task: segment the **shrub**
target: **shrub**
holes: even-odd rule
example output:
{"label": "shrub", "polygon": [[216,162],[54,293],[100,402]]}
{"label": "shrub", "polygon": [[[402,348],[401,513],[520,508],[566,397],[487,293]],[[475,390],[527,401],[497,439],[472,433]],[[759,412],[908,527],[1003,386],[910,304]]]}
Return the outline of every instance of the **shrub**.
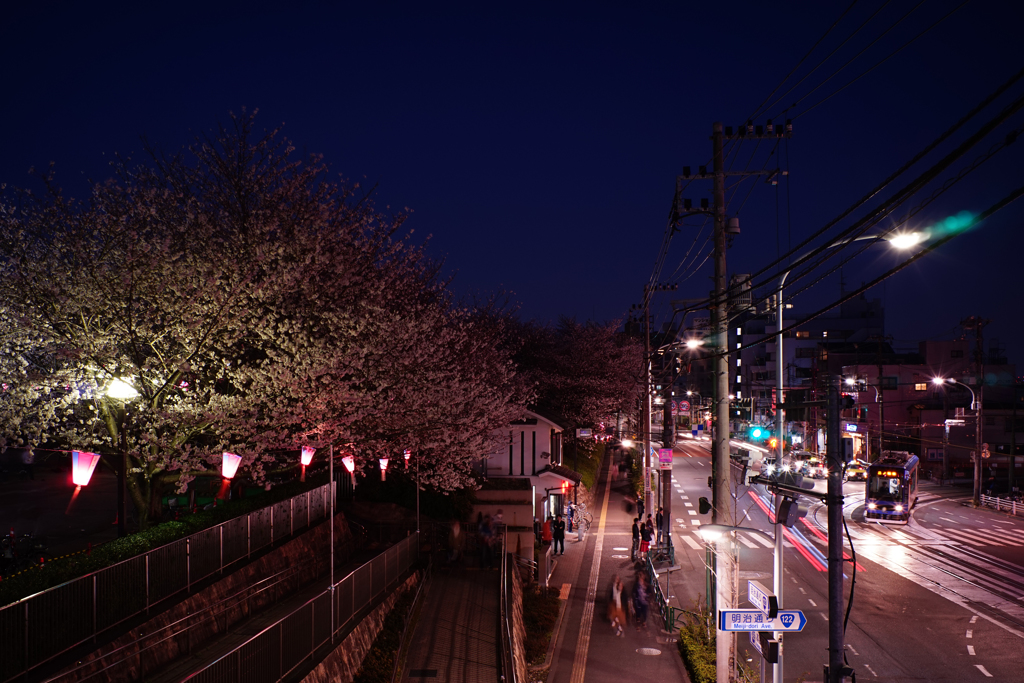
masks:
{"label": "shrub", "polygon": [[395,603],[382,624],[382,628],[365,657],[357,674],[352,683],[390,683],[394,672],[395,660],[401,645],[401,640],[415,593],[413,590],[407,590]]}
{"label": "shrub", "polygon": [[545,658],[561,607],[558,590],[551,588],[546,590],[542,588],[538,591],[524,591],[523,600],[523,615],[526,638],[525,647],[527,664],[534,665],[542,663]]}

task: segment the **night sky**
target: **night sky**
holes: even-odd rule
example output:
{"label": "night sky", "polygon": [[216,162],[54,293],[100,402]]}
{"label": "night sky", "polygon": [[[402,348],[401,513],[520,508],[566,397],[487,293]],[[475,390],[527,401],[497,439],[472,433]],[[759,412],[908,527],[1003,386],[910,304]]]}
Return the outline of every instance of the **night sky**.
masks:
{"label": "night sky", "polygon": [[[176,149],[244,107],[259,110],[259,125],[281,125],[300,152],[320,152],[338,174],[376,188],[378,205],[414,210],[408,224],[446,266],[460,295],[507,289],[521,305],[520,316],[549,322],[561,315],[600,320],[623,318],[652,277],[678,174],[710,161],[712,123],[794,119],[794,136],[769,157],[773,144],[745,144],[729,159],[734,170],[781,167],[791,174],[776,186],[748,179],[730,198],[729,214],[741,217],[741,231],[729,254],[729,273],[759,271],[844,210],[1024,66],[1019,4],[989,0],[971,1],[887,61],[818,107],[810,107],[871,67],[959,5],[955,0],[858,1],[775,97],[819,66],[766,114],[757,108],[849,6],[844,2],[611,3],[465,4],[325,3],[9,3],[0,24],[0,63],[4,65],[0,113],[0,183],[33,186],[28,169],[56,162],[58,181],[69,194],[84,195],[88,179],[104,179],[113,153],[138,154],[142,135],[164,149]],[[898,347],[959,336],[958,322],[970,314],[992,319],[985,336],[1007,346],[1011,362],[1024,363],[1024,320],[1019,295],[1024,199],[872,290],[887,306],[887,330]],[[979,212],[1024,183],[1024,139],[994,157],[918,213],[910,225],[922,228],[963,210]],[[655,297],[655,325],[669,318],[669,299],[706,297],[712,272],[700,220],[689,219],[672,241],[658,280],[679,283],[679,292]],[[813,311],[899,262],[889,249],[878,244],[794,300],[796,311]],[[1020,112],[963,158],[973,160],[1024,123]],[[964,129],[969,133],[1024,91],[1024,79]],[[913,207],[962,167],[963,161],[904,206]],[[695,203],[711,194],[711,182],[697,182],[685,192]],[[963,131],[914,170],[919,172],[966,137]]]}

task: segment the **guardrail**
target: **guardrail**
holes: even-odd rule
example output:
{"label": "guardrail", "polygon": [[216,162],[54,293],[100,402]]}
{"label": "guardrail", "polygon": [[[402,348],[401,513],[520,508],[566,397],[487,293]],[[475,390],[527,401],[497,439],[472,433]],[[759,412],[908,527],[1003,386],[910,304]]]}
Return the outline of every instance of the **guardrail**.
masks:
{"label": "guardrail", "polygon": [[100,634],[140,614],[147,613],[154,605],[182,592],[189,592],[193,584],[224,570],[230,565],[250,558],[252,554],[328,516],[330,483],[236,518],[145,553],[30,596],[0,609],[0,681],[8,681],[26,673],[81,644],[97,639]]}
{"label": "guardrail", "polygon": [[319,654],[325,656],[332,650],[340,634],[350,631],[361,617],[361,609],[372,607],[411,568],[419,554],[419,535],[414,533],[355,570],[281,619],[184,679],[192,683],[274,683],[283,679],[308,660],[315,663]]}
{"label": "guardrail", "polygon": [[652,587],[654,595],[654,601],[658,608],[659,613],[663,619],[665,626],[665,630],[671,633],[675,630],[676,608],[668,604],[668,599],[661,587],[657,572],[653,565],[653,561],[649,553],[645,559],[645,568],[647,572],[649,583]]}
{"label": "guardrail", "polygon": [[979,497],[982,505],[993,507],[998,511],[1006,511],[1015,516],[1019,513],[1024,513],[1024,504],[1015,499],[1001,498],[993,496],[988,496],[983,494]]}
{"label": "guardrail", "polygon": [[509,683],[519,683],[513,653],[512,622],[513,618],[512,597],[509,588],[509,580],[519,580],[512,577],[515,573],[509,569],[514,564],[513,554],[507,553],[507,529],[504,530],[501,543],[500,580],[499,611],[499,658],[502,671],[499,680]]}

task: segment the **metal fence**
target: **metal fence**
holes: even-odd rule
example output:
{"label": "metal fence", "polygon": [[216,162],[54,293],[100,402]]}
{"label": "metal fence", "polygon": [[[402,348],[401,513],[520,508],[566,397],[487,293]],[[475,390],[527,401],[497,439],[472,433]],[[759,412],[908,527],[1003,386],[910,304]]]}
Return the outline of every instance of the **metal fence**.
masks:
{"label": "metal fence", "polygon": [[506,683],[520,683],[514,661],[513,614],[512,593],[509,582],[518,579],[515,575],[515,561],[513,555],[507,552],[507,529],[502,535],[500,558],[499,633],[499,660],[501,668],[500,680]]}
{"label": "metal fence", "polygon": [[276,683],[304,664],[313,664],[331,651],[334,645],[362,619],[367,611],[384,598],[387,592],[394,589],[416,560],[419,552],[419,535],[414,533],[335,583],[333,593],[329,588],[297,608],[284,618],[251,637],[231,651],[184,679],[196,683]]}
{"label": "metal fence", "polygon": [[1024,505],[1015,498],[1001,498],[982,494],[980,498],[982,505],[993,507],[998,511],[1005,511],[1015,516],[1019,513],[1024,513]]}
{"label": "metal fence", "polygon": [[79,645],[95,639],[106,630],[149,610],[154,605],[171,596],[191,590],[192,585],[244,559],[277,541],[326,517],[329,509],[329,483],[315,489],[223,523],[135,557],[28,597],[0,609],[0,681],[8,681]]}

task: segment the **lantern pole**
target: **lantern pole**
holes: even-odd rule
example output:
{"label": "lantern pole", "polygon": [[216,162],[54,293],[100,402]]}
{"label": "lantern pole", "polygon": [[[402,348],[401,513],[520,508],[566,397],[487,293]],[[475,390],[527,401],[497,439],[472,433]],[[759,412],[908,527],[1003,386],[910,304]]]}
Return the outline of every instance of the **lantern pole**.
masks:
{"label": "lantern pole", "polygon": [[329,464],[330,518],[329,528],[330,538],[330,580],[331,602],[331,637],[333,645],[335,630],[335,599],[334,592],[335,588],[334,573],[334,526],[335,504],[335,486],[333,472],[333,444],[329,445]]}

